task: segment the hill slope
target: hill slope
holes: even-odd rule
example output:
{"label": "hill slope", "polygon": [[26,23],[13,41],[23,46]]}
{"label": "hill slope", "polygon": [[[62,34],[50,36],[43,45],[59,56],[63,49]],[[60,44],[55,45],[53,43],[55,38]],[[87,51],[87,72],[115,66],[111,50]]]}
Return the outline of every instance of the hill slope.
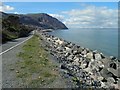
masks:
{"label": "hill slope", "polygon": [[43,13],[38,13],[40,14],[32,14],[20,15],[21,24],[22,23],[32,25],[38,26],[39,28],[44,29],[67,29],[67,27],[61,22],[55,18],[47,14]]}
{"label": "hill slope", "polygon": [[44,13],[34,14],[9,14],[2,12],[0,12],[1,15],[2,13],[2,31],[1,29],[2,33],[2,41],[3,43],[10,40],[21,37],[26,36],[33,30],[36,28],[41,29],[39,30],[46,29],[55,29],[53,30],[62,29],[67,29],[67,27],[61,22],[55,18]]}
{"label": "hill slope", "polygon": [[8,17],[4,18],[2,18],[2,30],[1,29],[0,32],[2,31],[2,39],[2,43],[6,43],[4,42],[8,41],[21,37],[28,36],[31,31],[35,29],[33,28],[35,27],[25,26],[21,24],[18,16],[9,15]]}

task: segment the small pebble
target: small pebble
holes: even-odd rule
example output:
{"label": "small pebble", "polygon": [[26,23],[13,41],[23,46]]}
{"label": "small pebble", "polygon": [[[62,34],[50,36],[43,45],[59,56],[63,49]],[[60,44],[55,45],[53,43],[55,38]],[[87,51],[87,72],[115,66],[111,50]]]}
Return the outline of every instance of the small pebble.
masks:
{"label": "small pebble", "polygon": [[19,73],[19,71],[16,71],[16,73]]}
{"label": "small pebble", "polygon": [[13,69],[15,68],[10,68],[11,71],[15,70]]}

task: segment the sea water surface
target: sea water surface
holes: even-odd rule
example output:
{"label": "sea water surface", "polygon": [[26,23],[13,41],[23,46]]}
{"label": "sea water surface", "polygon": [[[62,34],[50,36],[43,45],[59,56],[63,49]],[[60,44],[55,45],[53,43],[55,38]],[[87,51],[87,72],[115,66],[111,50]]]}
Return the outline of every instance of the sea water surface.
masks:
{"label": "sea water surface", "polygon": [[113,56],[118,57],[118,29],[116,28],[70,28],[72,29],[64,30],[55,30],[57,31],[50,32],[50,34],[66,40],[74,43],[83,47],[88,48],[92,50],[99,50],[97,51],[101,52],[107,56]]}

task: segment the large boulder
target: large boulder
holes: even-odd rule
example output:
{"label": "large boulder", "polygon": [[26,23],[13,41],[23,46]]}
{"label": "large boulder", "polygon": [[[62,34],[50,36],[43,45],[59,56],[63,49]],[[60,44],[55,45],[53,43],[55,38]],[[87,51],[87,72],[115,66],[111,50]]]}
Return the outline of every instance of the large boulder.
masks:
{"label": "large boulder", "polygon": [[74,52],[73,50],[73,55],[75,55],[79,54],[79,53],[76,49]]}
{"label": "large boulder", "polygon": [[57,40],[58,40],[58,37],[55,37],[52,39]]}
{"label": "large boulder", "polygon": [[113,75],[108,73],[110,72],[106,69],[108,68],[103,68],[100,72],[103,77],[107,79],[107,78],[112,76]]}
{"label": "large boulder", "polygon": [[79,58],[75,57],[77,58],[75,58],[73,63],[76,65],[79,65]]}
{"label": "large boulder", "polygon": [[118,88],[120,88],[120,77],[118,80]]}
{"label": "large boulder", "polygon": [[67,51],[64,56],[67,57],[70,55],[69,51],[68,53]]}
{"label": "large boulder", "polygon": [[117,58],[113,56],[110,56],[111,61],[112,60],[115,60]]}
{"label": "large boulder", "polygon": [[52,40],[50,39],[52,38],[47,38],[48,41]]}
{"label": "large boulder", "polygon": [[93,51],[94,55],[95,54],[99,52],[96,50]]}
{"label": "large boulder", "polygon": [[87,54],[87,50],[85,48],[81,53],[81,54],[86,55]]}
{"label": "large boulder", "polygon": [[97,53],[96,55],[95,53],[95,59],[97,60],[101,60],[102,59],[101,54]]}
{"label": "large boulder", "polygon": [[93,54],[94,53],[91,52],[87,53],[86,58],[93,59]]}
{"label": "large boulder", "polygon": [[117,68],[117,64],[113,62],[114,63],[110,63],[110,68],[112,68],[116,70]]}
{"label": "large boulder", "polygon": [[101,86],[102,88],[106,88],[106,84],[103,82],[101,82]]}
{"label": "large boulder", "polygon": [[55,49],[58,51],[63,51],[65,49],[61,46],[60,46]]}
{"label": "large boulder", "polygon": [[73,46],[73,45],[70,41],[68,45],[67,46],[67,47],[72,48]]}
{"label": "large boulder", "polygon": [[71,48],[67,47],[65,47],[65,49],[67,52],[71,52],[73,50]]}
{"label": "large boulder", "polygon": [[100,54],[103,60],[105,57],[103,54],[104,53],[100,53]]}
{"label": "large boulder", "polygon": [[77,49],[80,54],[82,52],[82,48],[79,48]]}
{"label": "large boulder", "polygon": [[83,69],[87,68],[89,63],[87,60],[85,60],[81,62],[81,66],[79,66]]}
{"label": "large boulder", "polygon": [[74,55],[69,55],[67,58],[68,61],[73,61]]}
{"label": "large boulder", "polygon": [[101,81],[105,78],[101,76],[98,76],[98,79],[97,77],[98,81]]}
{"label": "large boulder", "polygon": [[116,70],[112,68],[107,68],[108,71],[116,77],[120,77],[118,73],[118,70]]}
{"label": "large boulder", "polygon": [[57,44],[61,45],[65,42],[59,39],[55,41],[57,42],[55,43],[59,43]]}
{"label": "large boulder", "polygon": [[109,77],[108,76],[107,81],[109,84],[113,84],[115,81],[113,77]]}
{"label": "large boulder", "polygon": [[74,57],[74,60],[75,62],[79,62],[79,58],[78,57]]}

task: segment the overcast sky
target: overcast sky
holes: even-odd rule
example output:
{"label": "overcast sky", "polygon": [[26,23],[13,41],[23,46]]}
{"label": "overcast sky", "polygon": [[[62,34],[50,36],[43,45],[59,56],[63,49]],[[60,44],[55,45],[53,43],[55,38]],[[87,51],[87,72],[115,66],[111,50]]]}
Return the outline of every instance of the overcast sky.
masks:
{"label": "overcast sky", "polygon": [[70,28],[114,28],[118,27],[118,8],[118,3],[116,2],[82,2],[63,2],[59,3],[59,2],[25,2],[6,2],[4,3],[0,3],[0,11],[3,11],[9,13],[21,14],[32,13],[47,13],[52,16],[55,17],[61,21],[67,26]]}

